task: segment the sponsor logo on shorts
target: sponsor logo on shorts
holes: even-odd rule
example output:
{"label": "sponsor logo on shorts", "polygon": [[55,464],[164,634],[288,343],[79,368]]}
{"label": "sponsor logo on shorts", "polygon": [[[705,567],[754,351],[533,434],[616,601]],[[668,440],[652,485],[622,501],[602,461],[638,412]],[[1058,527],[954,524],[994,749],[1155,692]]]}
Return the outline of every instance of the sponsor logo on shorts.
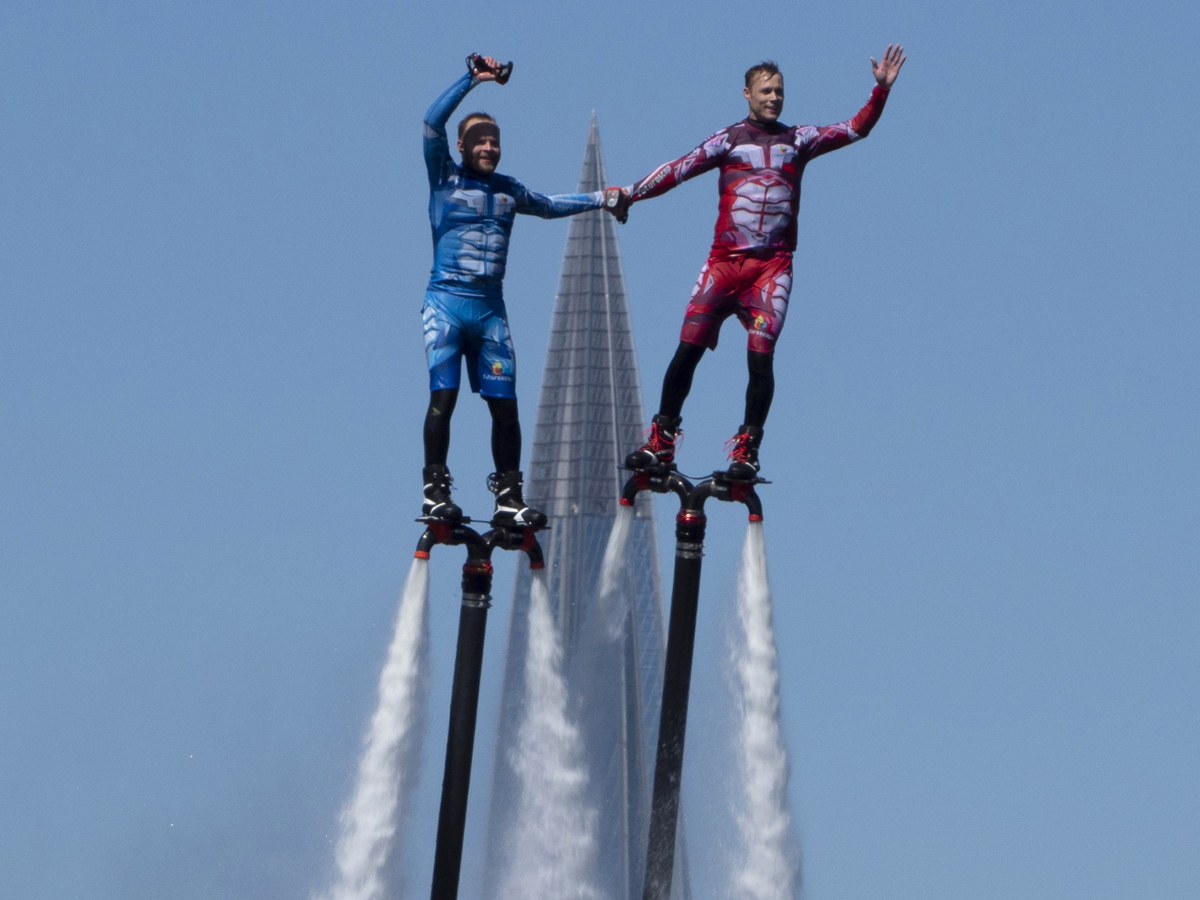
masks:
{"label": "sponsor logo on shorts", "polygon": [[751,334],[770,341],[774,341],[775,337],[771,327],[771,319],[766,315],[762,313],[756,313],[748,330]]}
{"label": "sponsor logo on shorts", "polygon": [[486,370],[481,373],[482,379],[487,382],[511,383],[513,379],[511,364],[501,360],[493,360]]}

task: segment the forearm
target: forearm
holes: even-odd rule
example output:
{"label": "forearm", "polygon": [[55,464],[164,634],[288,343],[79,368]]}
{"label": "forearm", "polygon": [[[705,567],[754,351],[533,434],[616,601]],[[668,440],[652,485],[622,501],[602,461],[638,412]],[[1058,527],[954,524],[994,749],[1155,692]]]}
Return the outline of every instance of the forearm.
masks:
{"label": "forearm", "polygon": [[807,149],[810,159],[843,147],[866,137],[881,116],[889,91],[876,84],[867,102],[851,119],[832,125],[815,128],[809,125],[798,131],[799,146]]}
{"label": "forearm", "polygon": [[603,207],[603,191],[596,192],[550,195],[537,194],[530,192],[524,204],[518,208],[518,212],[550,219],[574,215]]}
{"label": "forearm", "polygon": [[426,112],[424,122],[427,127],[444,133],[446,124],[450,117],[469,91],[479,82],[469,74],[465,74],[457,80],[438,97]]}
{"label": "forearm", "polygon": [[728,147],[727,130],[722,130],[711,136],[702,144],[683,157],[661,165],[629,188],[632,202],[661,195],[684,181],[703,173],[719,165]]}
{"label": "forearm", "polygon": [[876,84],[868,101],[849,122],[849,128],[860,138],[866,137],[880,118],[890,92],[889,90],[880,85]]}
{"label": "forearm", "polygon": [[668,191],[677,185],[679,181],[674,174],[674,168],[681,160],[676,160],[660,166],[628,188],[631,203],[658,196]]}

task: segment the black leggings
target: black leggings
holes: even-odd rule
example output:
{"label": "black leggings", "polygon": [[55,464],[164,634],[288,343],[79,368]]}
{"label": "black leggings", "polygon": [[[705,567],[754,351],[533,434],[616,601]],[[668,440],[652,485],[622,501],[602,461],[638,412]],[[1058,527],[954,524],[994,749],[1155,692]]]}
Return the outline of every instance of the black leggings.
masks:
{"label": "black leggings", "polygon": [[[702,346],[681,341],[664,377],[659,413],[672,418],[680,416],[684,402],[690,392],[695,370],[706,349]],[[744,425],[762,427],[765,423],[774,395],[773,355],[747,351],[749,378],[746,394]]]}
{"label": "black leggings", "polygon": [[[495,468],[498,473],[519,470],[522,440],[516,399],[493,398],[485,397],[492,417],[491,444]],[[458,398],[459,389],[442,389],[431,393],[431,398],[424,425],[425,465],[446,464],[450,439],[450,423]]]}

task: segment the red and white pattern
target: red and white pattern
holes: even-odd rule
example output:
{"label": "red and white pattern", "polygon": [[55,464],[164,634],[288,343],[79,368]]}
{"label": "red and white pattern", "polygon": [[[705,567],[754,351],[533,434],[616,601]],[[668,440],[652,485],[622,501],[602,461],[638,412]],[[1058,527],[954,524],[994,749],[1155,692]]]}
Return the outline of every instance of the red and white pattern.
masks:
{"label": "red and white pattern", "polygon": [[808,161],[867,136],[882,113],[888,92],[877,85],[868,101],[851,120],[827,126],[765,126],[745,120],[717,132],[684,157],[662,165],[630,188],[634,202],[656,196],[695,176],[720,167],[720,202],[712,249],[714,256],[752,252],[796,250],[796,223],[802,174]]}
{"label": "red and white pattern", "polygon": [[715,349],[721,325],[731,315],[736,315],[748,333],[748,350],[771,354],[785,322],[792,279],[792,255],[785,250],[764,257],[747,254],[711,255],[702,270],[687,307],[680,341]]}

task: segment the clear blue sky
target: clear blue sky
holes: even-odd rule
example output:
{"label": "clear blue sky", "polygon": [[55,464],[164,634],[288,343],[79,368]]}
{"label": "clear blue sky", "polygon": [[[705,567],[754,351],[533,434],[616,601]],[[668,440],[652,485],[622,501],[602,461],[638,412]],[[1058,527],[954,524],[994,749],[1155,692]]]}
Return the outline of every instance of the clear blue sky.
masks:
{"label": "clear blue sky", "polygon": [[[809,900],[1198,897],[1200,829],[1200,345],[1195,4],[1101,2],[730,4],[96,3],[8,0],[0,21],[0,895],[25,898],[298,898],[322,881],[414,540],[425,380],[418,312],[431,258],[419,118],[473,49],[517,61],[510,85],[481,87],[467,103],[494,112],[504,129],[504,170],[541,191],[573,190],[592,109],[598,114],[611,179],[626,184],[744,115],[740,73],[762,57],[777,58],[787,77],[786,122],[832,123],[853,114],[872,86],[868,57],[899,40],[910,58],[870,140],[812,164],[805,180],[793,305],[779,350],[778,391],[762,455],[786,720]],[[653,400],[711,232],[716,193],[711,175],[636,209],[620,232],[646,393]],[[517,347],[524,426],[530,434],[566,223],[522,219],[515,231],[506,290]],[[730,601],[743,520],[730,512],[711,526],[688,767],[704,773],[720,730],[702,701],[720,689],[721,622]],[[406,866],[412,896],[425,896],[455,622],[455,559],[435,560],[430,756]],[[709,470],[740,420],[743,338],[733,329],[698,376],[681,459],[685,471]],[[450,459],[468,512],[485,509],[484,407],[464,397]],[[719,811],[692,777],[688,791],[697,854],[722,841]],[[494,678],[503,644],[512,560],[499,567],[487,667]],[[480,731],[493,726],[497,684],[488,683]]]}

